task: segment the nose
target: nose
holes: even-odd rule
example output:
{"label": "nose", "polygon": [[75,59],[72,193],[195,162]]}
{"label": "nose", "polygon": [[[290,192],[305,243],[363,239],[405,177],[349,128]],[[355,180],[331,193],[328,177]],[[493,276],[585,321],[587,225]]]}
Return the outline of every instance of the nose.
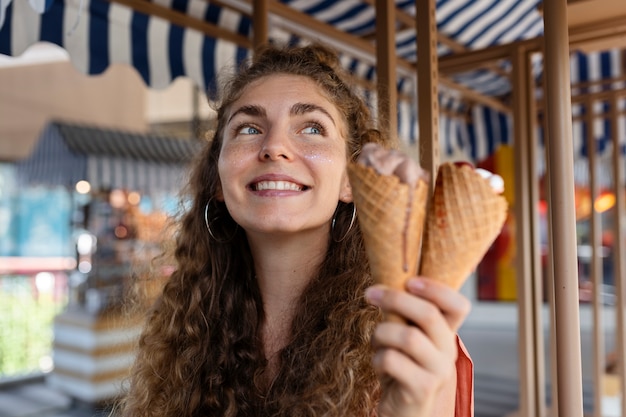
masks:
{"label": "nose", "polygon": [[292,153],[289,142],[288,135],[272,128],[267,134],[263,141],[259,154],[259,158],[262,160],[271,160],[273,161],[283,159],[288,160],[292,158]]}

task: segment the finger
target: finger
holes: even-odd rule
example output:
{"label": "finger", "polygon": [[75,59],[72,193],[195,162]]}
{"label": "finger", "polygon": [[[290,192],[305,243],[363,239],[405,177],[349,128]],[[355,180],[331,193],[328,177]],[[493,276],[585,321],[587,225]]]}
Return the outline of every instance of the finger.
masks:
{"label": "finger", "polygon": [[383,285],[375,285],[368,288],[365,292],[366,300],[379,307],[386,313],[393,313],[401,315],[405,319],[409,321],[416,321],[423,310],[428,309],[432,302],[424,298],[420,298],[405,291],[390,288]]}
{"label": "finger", "polygon": [[407,292],[387,288],[379,285],[368,288],[366,292],[366,297],[370,303],[378,306],[386,313],[390,312],[404,317],[407,321],[421,328],[427,336],[440,350],[448,350],[450,345],[456,337],[455,332],[450,326],[439,307],[434,304],[430,301],[423,298],[417,297]]}
{"label": "finger", "polygon": [[393,349],[381,349],[374,355],[372,364],[375,371],[379,377],[391,377],[398,385],[397,389],[402,391],[402,397],[408,402],[422,402],[432,396],[438,387],[434,375],[429,372],[424,368],[412,361],[405,355]]}
{"label": "finger", "polygon": [[456,357],[458,353],[455,345],[450,344],[445,350],[439,350],[420,328],[409,325],[394,323],[381,323],[376,328],[372,337],[372,346],[378,350],[391,348],[404,354],[417,364],[431,372],[437,374],[445,374],[450,371],[450,366],[456,361]]}
{"label": "finger", "polygon": [[439,307],[451,328],[456,332],[460,327],[471,310],[471,303],[467,298],[457,291],[438,281],[422,277],[416,277],[408,280],[406,287],[408,292],[431,302]]}

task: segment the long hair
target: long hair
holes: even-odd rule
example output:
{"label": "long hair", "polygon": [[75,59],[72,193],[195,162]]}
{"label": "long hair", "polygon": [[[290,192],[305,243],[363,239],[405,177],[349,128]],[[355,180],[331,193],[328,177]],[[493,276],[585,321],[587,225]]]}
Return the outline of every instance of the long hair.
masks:
{"label": "long hair", "polygon": [[[346,142],[348,158],[355,161],[364,142],[383,141],[373,126],[369,110],[350,84],[350,76],[343,71],[335,53],[320,44],[302,47],[263,46],[223,87],[221,102],[217,109],[217,126],[213,137],[195,163],[188,186],[191,204],[180,219],[174,250],[175,268],[150,311],[138,344],[137,357],[131,372],[129,388],[121,405],[121,412],[124,417],[261,416],[370,416],[380,398],[380,387],[371,365],[370,337],[380,316],[379,310],[364,301],[364,289],[372,283],[361,234],[357,221],[341,242],[329,235],[328,251],[317,273],[303,292],[291,326],[291,338],[280,352],[280,364],[275,378],[269,386],[261,378],[267,366],[260,337],[260,327],[264,319],[263,305],[245,232],[234,223],[224,204],[214,199],[220,182],[217,166],[227,116],[234,101],[238,99],[252,81],[277,73],[306,76],[313,80],[343,115],[348,129]],[[339,202],[335,227],[341,233],[347,231],[353,206]],[[215,238],[210,236],[205,225],[205,206],[210,220]]]}

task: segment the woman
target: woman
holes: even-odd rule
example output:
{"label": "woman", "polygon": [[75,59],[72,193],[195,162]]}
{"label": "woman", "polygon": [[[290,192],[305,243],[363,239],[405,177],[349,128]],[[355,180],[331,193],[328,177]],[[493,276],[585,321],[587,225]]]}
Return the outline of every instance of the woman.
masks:
{"label": "woman", "polygon": [[[457,415],[471,415],[471,374],[466,374],[469,359],[462,353],[457,362],[458,347],[455,333],[468,313],[470,303],[461,295],[434,282],[415,277],[407,285],[407,292],[394,291],[372,284],[346,172],[348,162],[356,159],[364,142],[385,142],[371,126],[371,116],[363,101],[351,89],[334,53],[320,45],[298,48],[266,47],[224,87],[215,134],[196,164],[190,182],[191,206],[182,218],[175,248],[176,267],[151,311],[142,336],[123,409],[124,416],[449,416]],[[405,316],[410,325],[379,322],[384,310]],[[463,364],[462,375],[456,373],[455,362]]]}

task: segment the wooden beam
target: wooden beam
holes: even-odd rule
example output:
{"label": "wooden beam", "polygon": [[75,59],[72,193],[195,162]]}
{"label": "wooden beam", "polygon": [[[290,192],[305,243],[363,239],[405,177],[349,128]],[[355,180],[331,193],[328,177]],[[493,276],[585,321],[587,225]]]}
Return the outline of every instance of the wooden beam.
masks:
{"label": "wooden beam", "polygon": [[[573,83],[571,87],[573,91],[578,90],[589,90],[596,87],[613,89],[612,84],[626,82],[626,74],[622,74],[624,75],[609,78],[605,78],[597,80],[581,81],[582,82]],[[621,86],[618,88],[622,89],[625,87]]]}
{"label": "wooden beam", "polygon": [[[269,0],[270,12],[290,21],[296,22],[299,29],[292,27],[291,30],[300,30],[300,34],[307,33],[305,36],[310,37],[308,31],[311,30],[326,37],[330,37],[335,41],[346,44],[351,47],[359,50],[373,57],[376,55],[375,46],[369,42],[339,30],[334,27],[309,16],[275,0]],[[446,87],[454,89],[467,96],[472,101],[505,112],[510,112],[510,108],[498,99],[486,96],[448,79],[439,78]],[[402,58],[396,57],[397,63],[397,67],[414,73],[416,70],[416,65]]]}
{"label": "wooden beam", "polygon": [[513,75],[512,79],[514,120],[514,164],[515,168],[514,205],[516,228],[516,271],[518,318],[518,335],[520,404],[519,415],[524,416],[545,417],[545,381],[543,345],[543,327],[541,317],[542,300],[541,283],[539,224],[537,211],[538,201],[536,157],[535,114],[533,91],[533,79],[530,64],[530,55],[524,49],[519,49],[513,56]]}
{"label": "wooden beam", "polygon": [[237,0],[234,2],[227,0],[203,0],[206,2],[218,7],[227,9],[241,14],[251,20],[253,19],[253,5],[248,3],[251,0],[245,0],[241,2]]}
{"label": "wooden beam", "polygon": [[590,49],[589,45],[600,44],[605,44],[604,40],[609,39],[617,46],[624,46],[624,36],[626,36],[626,18],[622,16],[605,20],[600,22],[596,22],[570,28],[570,47],[573,49],[582,49],[580,50]]}
{"label": "wooden beam", "polygon": [[[440,58],[439,63],[439,67],[441,72],[446,74],[462,72],[485,67],[488,63],[501,60],[509,59],[512,50],[516,48],[521,47],[533,52],[540,51],[543,37],[529,39],[515,42],[503,45],[498,45],[478,50],[456,53]],[[576,27],[569,29],[569,41],[570,49],[582,48],[586,43],[597,42],[608,37],[614,38],[626,36],[626,21],[622,18],[616,18],[601,23],[597,23]]]}
{"label": "wooden beam", "polygon": [[138,12],[145,14],[159,17],[175,25],[190,28],[199,31],[207,36],[228,41],[244,48],[251,48],[252,44],[248,38],[224,29],[207,22],[192,17],[184,13],[175,11],[171,9],[146,0],[108,0],[108,1],[124,5]]}
{"label": "wooden beam", "polygon": [[[402,27],[411,28],[415,31],[416,25],[416,18],[408,13],[401,9],[396,8],[396,12],[395,12],[397,20],[402,26]],[[438,31],[437,38],[438,42],[447,46],[454,51],[463,51],[467,49],[461,44],[455,41],[449,37],[439,32]],[[364,2],[373,6],[377,0],[364,0]]]}
{"label": "wooden beam", "polygon": [[585,120],[589,178],[589,188],[591,203],[589,243],[591,247],[590,278],[592,286],[592,307],[593,325],[592,358],[594,411],[593,417],[602,417],[603,379],[605,366],[604,335],[604,329],[602,324],[603,294],[602,266],[599,251],[601,244],[602,228],[600,214],[595,208],[595,202],[599,195],[597,175],[597,149],[594,131],[594,116],[593,101],[589,99],[585,102],[586,108]]}
{"label": "wooden beam", "polygon": [[[375,66],[376,47],[374,43],[339,30],[333,26],[312,17],[276,0],[268,0],[269,12],[279,18],[273,21],[277,26],[281,26],[297,35],[310,39],[317,39],[356,55],[357,58],[368,60]],[[440,82],[447,87],[459,91],[471,101],[504,112],[511,112],[510,107],[498,99],[484,95],[449,79],[439,77]],[[251,16],[251,5],[245,0],[219,0],[219,4],[244,14]],[[403,58],[397,57],[397,69],[407,75],[416,73],[416,65]],[[371,2],[376,0],[367,0]]]}
{"label": "wooden beam", "polygon": [[[620,380],[621,416],[626,415],[626,342],[626,316],[626,269],[624,235],[624,213],[626,213],[626,204],[624,200],[624,171],[620,149],[621,144],[617,132],[619,131],[617,115],[615,113],[611,119],[611,124],[613,151],[613,189],[616,199],[616,203],[614,207],[614,222],[613,226],[615,247],[614,248],[614,274],[616,298],[616,349],[618,356],[617,369]],[[616,113],[618,108],[617,95],[611,99],[611,109]]]}
{"label": "wooden beam", "polygon": [[533,38],[528,40],[513,42],[508,44],[491,46],[486,48],[452,54],[439,58],[439,67],[441,72],[446,74],[459,73],[482,68],[490,63],[510,59],[511,51],[521,48],[532,52],[539,50],[540,44],[542,38]]}
{"label": "wooden beam", "polygon": [[450,81],[449,79],[440,77],[439,81],[441,85],[460,92],[464,99],[468,101],[484,105],[509,115],[512,111],[511,107],[500,100],[496,98],[486,96],[468,87]]}
{"label": "wooden beam", "polygon": [[[591,93],[586,93],[572,96],[571,101],[572,104],[578,104],[583,103],[590,99],[597,101],[609,101],[614,94],[620,97],[626,96],[626,90],[610,90],[606,91],[602,91]],[[537,107],[541,110],[545,110],[543,103],[539,102]]]}
{"label": "wooden beam", "polygon": [[378,116],[378,126],[384,137],[389,138],[394,147],[398,148],[397,130],[398,132],[397,117],[397,65],[395,35],[396,22],[395,13],[395,3],[387,0],[376,0],[376,46],[377,94]]}
{"label": "wooden beam", "polygon": [[437,39],[436,7],[435,0],[416,0],[416,17],[418,57],[417,64],[418,119],[420,152],[419,151],[420,165],[430,173],[430,191],[433,191],[440,159],[438,86],[439,80],[438,72]]}
{"label": "wooden beam", "polygon": [[304,26],[308,30],[315,32],[326,37],[330,37],[339,42],[368,53],[373,57],[376,53],[374,44],[340,30],[331,25],[314,18],[276,0],[269,0],[269,12],[278,16]]}
{"label": "wooden beam", "polygon": [[253,46],[254,50],[268,42],[269,9],[268,0],[253,0]]}
{"label": "wooden beam", "polygon": [[544,50],[546,85],[545,90],[549,116],[547,120],[548,139],[547,146],[549,159],[547,164],[550,180],[550,203],[552,207],[550,214],[553,234],[552,247],[553,256],[556,345],[556,362],[558,382],[557,390],[559,415],[570,417],[583,417],[579,306],[576,224],[575,218],[573,160],[562,155],[573,155],[570,91],[569,58],[569,49],[566,0],[553,0],[544,3],[545,46]]}
{"label": "wooden beam", "polygon": [[[612,118],[614,113],[610,110],[609,111],[596,113],[594,115],[594,120],[598,120],[599,119],[603,120],[612,121]],[[581,121],[585,120],[586,116],[587,115],[578,115],[580,116],[576,116],[571,120],[576,121]],[[625,116],[626,116],[626,110],[621,110],[616,113],[618,117]]]}
{"label": "wooden beam", "polygon": [[595,0],[591,1],[587,0],[577,2],[572,4],[568,4],[568,27],[583,26],[587,24],[605,21],[618,17],[626,18],[626,2],[611,0]]}

